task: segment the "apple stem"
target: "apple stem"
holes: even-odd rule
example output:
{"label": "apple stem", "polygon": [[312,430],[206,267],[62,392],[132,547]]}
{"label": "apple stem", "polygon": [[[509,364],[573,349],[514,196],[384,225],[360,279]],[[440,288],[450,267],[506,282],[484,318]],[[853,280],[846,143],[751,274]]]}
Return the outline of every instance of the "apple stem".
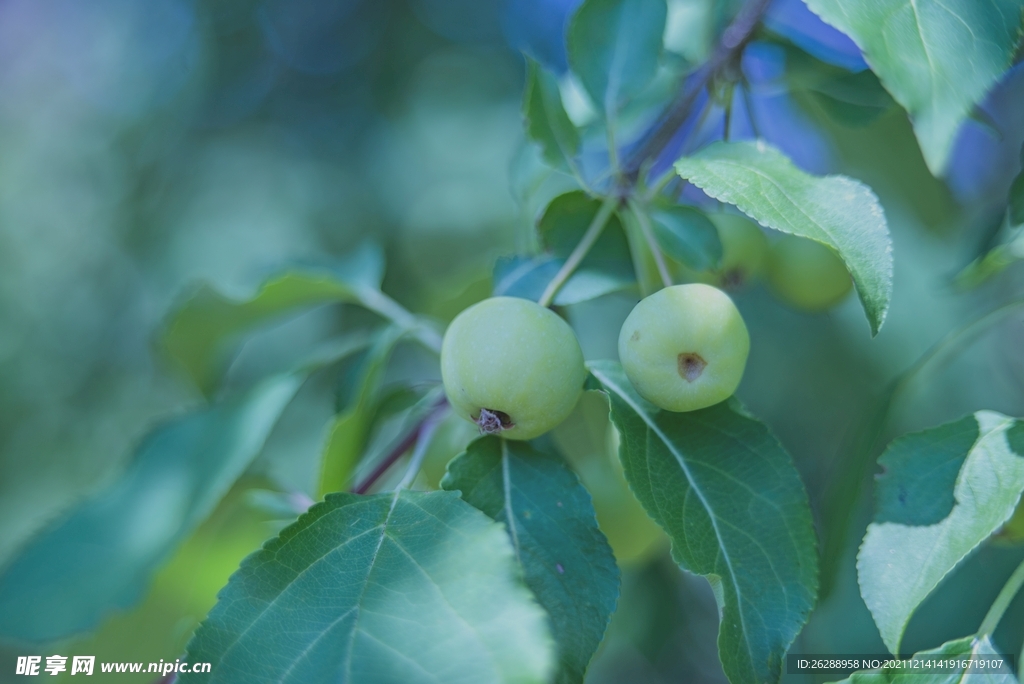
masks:
{"label": "apple stem", "polygon": [[560,289],[576,269],[596,242],[610,219],[612,214],[621,202],[620,198],[614,195],[609,195],[604,201],[580,241],[569,256],[566,261],[545,289],[538,302],[541,306],[549,307]]}
{"label": "apple stem", "polygon": [[1010,604],[1024,583],[1024,562],[1022,562],[1012,574],[996,598],[982,622],[977,633],[978,638],[988,637],[992,635]]}
{"label": "apple stem", "polygon": [[642,234],[651,252],[664,287],[671,287],[674,283],[663,254],[660,248],[653,233],[647,213],[637,202],[630,200],[629,207],[636,218]]}

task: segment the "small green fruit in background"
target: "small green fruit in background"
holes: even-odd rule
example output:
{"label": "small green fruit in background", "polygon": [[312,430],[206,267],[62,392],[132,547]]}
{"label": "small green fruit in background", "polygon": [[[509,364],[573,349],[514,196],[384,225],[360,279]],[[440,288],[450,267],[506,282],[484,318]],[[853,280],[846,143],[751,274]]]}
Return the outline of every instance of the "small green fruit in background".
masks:
{"label": "small green fruit in background", "polygon": [[713,273],[714,279],[708,283],[730,290],[739,289],[760,279],[766,271],[769,251],[769,243],[764,233],[756,223],[746,217],[734,214],[721,213],[710,217],[718,230],[723,249],[721,267]]}
{"label": "small green fruit in background", "polygon": [[745,323],[729,296],[717,288],[703,284],[688,284],[665,288],[640,301],[627,318],[621,329],[618,344],[619,357],[626,375],[641,396],[661,408],[672,411],[692,411],[719,403],[734,393],[742,378],[751,343]]}
{"label": "small green fruit in background", "polygon": [[833,250],[818,242],[806,238],[784,235],[771,246],[769,269],[769,283],[776,296],[784,302],[798,309],[815,312],[830,308],[844,299],[852,288],[852,281],[846,266]]}
{"label": "small green fruit in background", "polygon": [[520,440],[531,439],[555,427],[569,415],[578,400],[586,375],[582,353],[574,332],[566,322],[553,312],[529,300],[509,297],[495,297],[471,306],[454,319],[445,334],[441,354],[441,370],[447,396],[456,413],[478,425],[482,432]]}
{"label": "small green fruit in background", "polygon": [[619,564],[623,566],[636,566],[645,564],[668,547],[668,539],[658,524],[649,517],[627,484],[619,454],[620,436],[610,421],[608,398],[602,392],[586,391],[582,396],[572,414],[551,433],[554,442],[578,475],[585,488],[590,492],[599,526],[609,543]]}
{"label": "small green fruit in background", "polygon": [[684,279],[712,285],[730,291],[739,290],[761,279],[767,270],[770,246],[767,238],[759,225],[745,216],[729,213],[719,213],[708,216],[717,230],[722,246],[722,258],[718,269],[703,271],[695,271],[679,264],[674,270],[676,275]]}
{"label": "small green fruit in background", "polygon": [[999,545],[1017,545],[1024,540],[1024,499],[1018,504],[1010,518],[1005,522],[997,534],[992,538],[995,543]]}

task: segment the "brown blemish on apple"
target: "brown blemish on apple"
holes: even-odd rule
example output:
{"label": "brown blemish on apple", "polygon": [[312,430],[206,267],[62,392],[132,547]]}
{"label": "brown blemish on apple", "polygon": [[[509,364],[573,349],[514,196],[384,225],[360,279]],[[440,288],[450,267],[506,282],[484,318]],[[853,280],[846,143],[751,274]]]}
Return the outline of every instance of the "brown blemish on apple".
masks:
{"label": "brown blemish on apple", "polygon": [[699,354],[692,352],[685,352],[678,355],[677,360],[677,369],[680,376],[685,380],[692,383],[698,379],[708,364]]}

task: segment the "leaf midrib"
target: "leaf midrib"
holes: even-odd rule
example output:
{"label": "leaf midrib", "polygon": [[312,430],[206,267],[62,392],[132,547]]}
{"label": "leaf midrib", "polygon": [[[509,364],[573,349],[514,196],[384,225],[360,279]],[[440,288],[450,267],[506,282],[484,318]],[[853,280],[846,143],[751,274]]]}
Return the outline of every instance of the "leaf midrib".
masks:
{"label": "leaf midrib", "polygon": [[915,27],[928,63],[929,69],[929,94],[931,102],[931,106],[935,108],[936,102],[937,89],[935,86],[935,76],[939,73],[935,66],[924,32],[922,24],[919,10],[917,6],[917,0],[909,0],[909,4],[914,15]]}
{"label": "leaf midrib", "polygon": [[[540,504],[518,485],[511,484],[511,472],[509,472],[506,501],[511,501],[513,488],[520,498],[531,505],[536,512],[550,522],[559,532],[568,537],[574,551],[581,557],[586,558],[586,552],[578,545],[574,535],[563,526],[562,522],[553,516]],[[560,561],[552,554],[551,550],[545,546],[538,544],[535,549],[536,553],[541,554],[550,561],[551,565],[547,566],[542,566],[546,575],[557,580],[564,594],[577,609],[581,609],[581,604],[574,600],[572,592],[568,589],[565,576],[561,574],[556,575],[551,573],[551,568]],[[521,458],[519,460],[522,468],[533,466]],[[520,519],[511,517],[510,525],[514,525]],[[531,537],[529,529],[524,526],[524,531]],[[520,563],[525,575],[525,564]],[[511,515],[511,509],[505,515]],[[546,475],[541,471],[541,476]]]}
{"label": "leaf midrib", "polygon": [[649,421],[645,412],[611,379],[596,368],[590,368],[590,372],[597,376],[605,386],[614,388],[621,400],[628,404],[647,426],[649,432],[655,433],[666,446],[676,460],[690,484],[690,489],[694,491],[708,515],[718,543],[718,547],[724,559],[729,570],[729,577],[736,593],[737,610],[740,620],[742,631],[745,636],[744,643],[752,668],[755,661],[751,646],[745,618],[742,608],[743,596],[738,583],[732,561],[717,524],[717,516],[701,490],[696,484],[686,463],[667,438],[656,425]]}
{"label": "leaf midrib", "polygon": [[520,545],[514,512],[512,506],[511,488],[509,468],[509,458],[507,440],[501,439],[501,474],[503,486],[503,494],[504,498],[503,507],[511,540],[512,540],[517,564],[522,568],[522,563]]}
{"label": "leaf midrib", "polygon": [[354,605],[356,612],[354,627],[350,635],[343,661],[346,672],[345,682],[351,681],[351,671],[353,660],[352,656],[356,634],[358,630],[358,624],[362,611],[362,604],[369,582],[369,578],[375,567],[378,556],[386,536],[387,527],[401,494],[401,490],[395,490],[392,499],[388,512],[379,528],[381,534],[376,547],[368,565],[366,574],[363,579],[362,586],[358,597]]}
{"label": "leaf midrib", "polygon": [[302,662],[331,629],[354,612],[358,610],[358,606],[354,606],[341,614],[334,620],[314,639],[296,657],[282,674],[280,678],[280,682],[286,682],[299,663]]}
{"label": "leaf midrib", "polygon": [[[252,620],[243,631],[239,633],[221,653],[219,660],[221,663],[233,651],[242,640],[280,599],[285,593],[287,589],[297,581],[315,565],[322,561],[326,556],[366,535],[381,530],[381,538],[369,565],[367,575],[368,576],[384,538],[383,530],[387,520],[386,518],[384,523],[374,526],[347,540],[343,544],[331,547],[311,562],[292,578]],[[340,507],[329,512],[328,515],[344,508]],[[395,507],[393,501],[391,511]],[[365,590],[365,578],[364,580],[364,592]],[[390,517],[390,510],[387,516]],[[214,677],[211,681],[215,681]]]}

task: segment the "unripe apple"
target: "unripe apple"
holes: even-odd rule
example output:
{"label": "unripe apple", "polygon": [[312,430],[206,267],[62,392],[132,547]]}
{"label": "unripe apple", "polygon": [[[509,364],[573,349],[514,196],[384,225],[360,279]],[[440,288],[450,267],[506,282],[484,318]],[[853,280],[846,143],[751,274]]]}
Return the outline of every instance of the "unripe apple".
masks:
{"label": "unripe apple", "polygon": [[719,403],[734,393],[742,378],[750,346],[749,334],[741,315],[728,295],[714,287],[700,283],[667,287],[640,301],[627,318],[621,329],[618,344],[619,357],[626,375],[641,396],[661,408],[671,411],[692,411]]}
{"label": "unripe apple", "polygon": [[1024,501],[1021,501],[1017,506],[1010,518],[1003,524],[999,531],[992,539],[998,544],[1019,544],[1024,538]]}
{"label": "unripe apple", "polygon": [[482,432],[520,440],[531,439],[553,428],[568,416],[579,398],[586,375],[582,352],[574,333],[568,324],[552,311],[529,300],[509,297],[494,297],[471,306],[456,317],[446,331],[441,350],[441,370],[446,393],[455,412],[478,425]]}
{"label": "unripe apple", "polygon": [[721,213],[710,217],[718,230],[723,249],[721,266],[715,273],[716,279],[710,283],[729,290],[738,289],[761,278],[767,268],[769,244],[765,234],[757,224],[746,217],[734,214]]}
{"label": "unripe apple", "polygon": [[722,246],[722,258],[718,269],[697,272],[682,266],[676,270],[679,275],[688,280],[709,284],[727,290],[738,290],[761,279],[764,275],[768,265],[769,241],[757,223],[744,216],[730,213],[719,213],[708,216],[716,227]]}
{"label": "unripe apple", "polygon": [[852,288],[852,280],[844,263],[832,249],[814,240],[788,235],[784,235],[772,245],[770,254],[769,283],[773,292],[780,300],[798,309],[815,312],[827,309],[838,303],[846,297]]}
{"label": "unripe apple", "polygon": [[610,421],[608,399],[602,392],[586,391],[582,396],[572,414],[550,434],[554,442],[578,475],[591,496],[599,527],[606,537],[620,565],[639,565],[648,561],[668,546],[668,540],[661,528],[647,514],[627,484],[619,454],[620,436]]}
{"label": "unripe apple", "polygon": [[647,514],[642,505],[630,489],[625,477],[623,466],[618,456],[620,437],[614,426],[609,425],[609,450],[602,464],[596,467],[606,469],[601,473],[593,473],[588,481],[582,474],[581,478],[592,494],[595,511],[600,529],[605,534],[617,560],[623,566],[637,566],[643,564],[668,547],[668,539],[660,526]]}

